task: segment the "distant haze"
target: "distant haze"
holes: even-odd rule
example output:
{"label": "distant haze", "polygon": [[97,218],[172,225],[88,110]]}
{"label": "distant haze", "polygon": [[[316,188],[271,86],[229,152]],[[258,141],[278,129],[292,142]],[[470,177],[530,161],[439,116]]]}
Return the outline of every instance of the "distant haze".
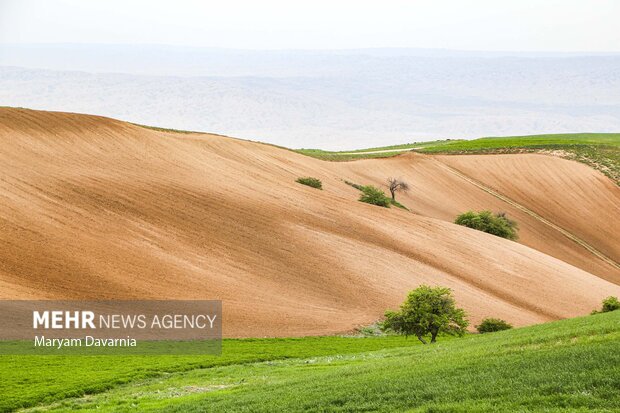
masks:
{"label": "distant haze", "polygon": [[552,51],[604,52],[620,50],[620,32],[618,28],[619,0],[374,0],[260,0],[177,0],[173,2],[164,0],[0,0],[0,43],[162,44],[184,46],[253,49],[342,49],[391,47],[471,50]]}
{"label": "distant haze", "polygon": [[36,45],[0,45],[0,105],[100,114],[134,122],[165,127],[215,132],[292,147],[350,149],[441,138],[469,138],[481,136],[573,132],[620,132],[620,55],[612,53],[526,53],[472,52],[423,49],[377,49],[310,51],[251,51],[168,46]]}

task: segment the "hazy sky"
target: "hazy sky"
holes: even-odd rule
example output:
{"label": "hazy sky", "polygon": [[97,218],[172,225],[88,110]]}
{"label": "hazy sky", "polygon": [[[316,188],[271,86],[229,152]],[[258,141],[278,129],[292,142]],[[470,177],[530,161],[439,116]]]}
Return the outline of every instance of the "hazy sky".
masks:
{"label": "hazy sky", "polygon": [[396,0],[369,1],[363,0],[262,1],[242,0],[195,1],[187,0],[164,1],[128,0],[0,0],[0,43],[90,43],[159,44],[252,49],[329,49],[383,47],[443,48],[469,50],[536,51],[620,51],[620,0],[611,0]]}

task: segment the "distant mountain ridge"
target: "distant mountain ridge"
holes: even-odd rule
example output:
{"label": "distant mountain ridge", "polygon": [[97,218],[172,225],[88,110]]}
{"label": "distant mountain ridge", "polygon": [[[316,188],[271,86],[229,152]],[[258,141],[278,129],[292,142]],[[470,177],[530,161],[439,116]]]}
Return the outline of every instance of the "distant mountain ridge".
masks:
{"label": "distant mountain ridge", "polygon": [[599,55],[492,53],[397,49],[381,49],[330,51],[255,51],[147,46],[125,46],[33,45],[28,47],[0,46],[0,105],[101,114],[138,123],[219,133],[286,146],[340,150],[432,139],[575,132],[615,132],[620,130],[620,54]]}

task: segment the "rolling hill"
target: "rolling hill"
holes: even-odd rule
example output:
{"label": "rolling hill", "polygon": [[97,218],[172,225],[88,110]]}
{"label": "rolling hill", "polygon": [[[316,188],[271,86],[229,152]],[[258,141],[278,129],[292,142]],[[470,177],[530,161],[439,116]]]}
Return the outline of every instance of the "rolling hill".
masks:
{"label": "rolling hill", "polygon": [[[319,335],[348,331],[379,319],[385,309],[399,305],[407,291],[424,282],[452,287],[459,303],[467,309],[473,324],[488,315],[522,325],[587,314],[606,296],[620,294],[620,247],[617,243],[620,189],[604,175],[580,163],[534,154],[467,156],[404,154],[396,157],[340,163],[321,161],[278,147],[209,134],[167,132],[95,116],[0,107],[0,298],[194,298],[223,300],[226,337]],[[451,224],[456,214],[471,209],[503,211],[520,223],[520,242],[513,242]],[[398,199],[412,211],[380,208],[358,202],[359,192],[343,181],[382,186],[388,176],[402,176],[413,189]],[[295,183],[298,176],[313,176],[323,180],[323,192]]]}

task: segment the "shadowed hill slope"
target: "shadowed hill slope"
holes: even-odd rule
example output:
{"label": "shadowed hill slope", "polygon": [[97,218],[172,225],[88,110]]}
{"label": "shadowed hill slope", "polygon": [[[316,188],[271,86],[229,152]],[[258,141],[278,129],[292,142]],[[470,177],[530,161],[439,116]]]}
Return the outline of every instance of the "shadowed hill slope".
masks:
{"label": "shadowed hill slope", "polygon": [[586,165],[537,154],[523,154],[518,156],[510,155],[497,155],[490,157],[482,155],[460,156],[443,156],[438,159],[520,203],[526,205],[537,213],[574,234],[579,236],[616,262],[620,262],[620,242],[614,242],[620,235],[620,192],[611,180]]}
{"label": "shadowed hill slope", "polygon": [[[342,332],[378,319],[386,308],[399,305],[407,291],[423,282],[450,286],[475,323],[485,316],[497,316],[519,325],[588,313],[606,296],[620,294],[618,270],[563,235],[459,177],[445,168],[444,159],[412,154],[389,159],[341,163],[324,162],[275,147],[208,134],[179,134],[156,131],[102,117],[0,108],[0,298],[181,298],[222,299],[224,304],[224,333],[228,336],[288,336]],[[523,245],[451,224],[455,214],[472,207],[506,211],[521,223]],[[413,190],[399,199],[416,214],[395,208],[385,209],[357,202],[359,192],[342,181],[377,184],[394,175],[409,179]],[[581,236],[611,256],[617,250],[616,239],[592,238],[586,230]],[[324,192],[294,183],[297,177],[308,175],[323,179]],[[609,220],[607,214],[590,211],[590,219]],[[619,196],[611,187],[605,197]]]}

